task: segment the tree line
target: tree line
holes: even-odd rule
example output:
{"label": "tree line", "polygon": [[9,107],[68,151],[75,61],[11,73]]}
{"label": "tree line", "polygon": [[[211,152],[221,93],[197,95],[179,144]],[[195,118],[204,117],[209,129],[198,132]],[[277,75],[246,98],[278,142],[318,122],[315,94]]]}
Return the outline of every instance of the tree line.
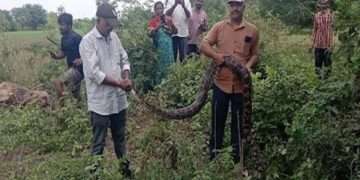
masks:
{"label": "tree line", "polygon": [[47,12],[41,5],[35,4],[26,4],[21,7],[14,8],[9,11],[5,10],[0,10],[0,25],[4,31],[30,30],[37,30],[42,27],[44,27],[47,23]]}

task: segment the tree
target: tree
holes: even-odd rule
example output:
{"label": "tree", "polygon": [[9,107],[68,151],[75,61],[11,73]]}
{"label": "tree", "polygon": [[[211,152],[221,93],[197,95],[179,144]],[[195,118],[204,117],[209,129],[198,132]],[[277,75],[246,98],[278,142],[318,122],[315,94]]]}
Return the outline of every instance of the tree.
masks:
{"label": "tree", "polygon": [[43,9],[41,5],[34,4],[34,5],[31,4],[27,4],[20,8],[15,8],[11,10],[11,13],[14,17],[17,23],[18,22],[22,28],[29,28],[33,30],[37,30],[39,27],[45,25],[47,22],[47,14],[46,10]]}
{"label": "tree", "polygon": [[349,65],[349,68],[353,73],[355,77],[354,82],[354,95],[357,100],[360,100],[360,40],[360,1],[346,0],[339,0],[335,2],[337,7],[336,20],[336,27],[339,39],[341,41],[339,51],[347,60]]}
{"label": "tree", "polygon": [[11,15],[10,16],[10,12],[5,10],[0,10],[0,28],[4,31],[14,31],[16,28],[15,22],[14,21]]}

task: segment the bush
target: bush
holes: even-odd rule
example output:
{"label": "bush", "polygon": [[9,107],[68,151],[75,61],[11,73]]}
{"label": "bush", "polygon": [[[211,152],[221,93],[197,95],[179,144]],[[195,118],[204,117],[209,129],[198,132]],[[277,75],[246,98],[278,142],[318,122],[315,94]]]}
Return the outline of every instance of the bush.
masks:
{"label": "bush", "polygon": [[67,101],[66,106],[58,110],[44,109],[37,107],[12,108],[0,109],[1,111],[0,124],[1,144],[3,144],[2,148],[9,149],[14,149],[21,145],[29,146],[30,149],[36,149],[41,152],[67,151],[72,150],[80,145],[84,148],[89,144],[90,138],[90,133],[88,115],[84,110],[79,108],[73,103]]}

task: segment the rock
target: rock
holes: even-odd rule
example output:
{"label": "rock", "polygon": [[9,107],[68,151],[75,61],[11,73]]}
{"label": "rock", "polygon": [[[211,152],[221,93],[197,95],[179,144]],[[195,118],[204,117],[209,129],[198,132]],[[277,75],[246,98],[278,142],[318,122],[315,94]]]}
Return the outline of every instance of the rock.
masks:
{"label": "rock", "polygon": [[32,105],[36,104],[44,107],[49,105],[49,101],[50,97],[48,93],[45,91],[30,90],[30,89],[23,87],[14,83],[8,82],[4,82],[0,83],[0,105]]}

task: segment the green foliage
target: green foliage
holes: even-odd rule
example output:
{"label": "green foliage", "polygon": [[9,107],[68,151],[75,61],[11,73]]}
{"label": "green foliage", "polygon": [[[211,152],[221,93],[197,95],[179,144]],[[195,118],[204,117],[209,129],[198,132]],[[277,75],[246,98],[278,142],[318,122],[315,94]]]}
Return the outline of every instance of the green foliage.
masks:
{"label": "green foliage", "polygon": [[279,57],[275,60],[281,62],[275,66],[267,63],[267,78],[263,80],[255,80],[254,113],[254,124],[257,136],[256,140],[261,146],[268,165],[266,172],[266,178],[275,179],[286,179],[289,177],[296,179],[327,179],[330,177],[336,177],[339,179],[348,179],[350,174],[346,164],[351,162],[351,157],[346,150],[346,145],[344,141],[349,134],[344,134],[338,127],[343,121],[339,114],[348,112],[351,107],[351,81],[342,79],[350,76],[344,73],[346,69],[338,68],[334,74],[344,74],[344,76],[333,77],[332,82],[319,82],[308,74],[313,70],[311,66],[302,63],[301,59],[292,58],[291,63]]}
{"label": "green foliage", "polygon": [[[7,60],[10,54],[10,50],[8,46],[4,43],[0,43],[0,60],[1,62],[5,62],[6,58]],[[7,80],[9,77],[9,72],[8,74],[9,69],[6,65],[5,63],[0,63],[0,82],[3,81]],[[2,30],[0,28],[0,41],[3,42],[4,42],[5,38],[5,36]]]}
{"label": "green foliage", "polygon": [[[260,9],[254,4],[250,4],[246,12],[247,19],[259,27],[261,38],[261,70],[253,75],[254,92],[253,97],[253,125],[256,143],[260,149],[259,159],[253,159],[252,147],[247,144],[246,165],[251,173],[255,170],[258,162],[265,168],[262,172],[246,179],[307,179],[311,180],[328,179],[360,179],[360,142],[359,138],[360,126],[358,120],[360,116],[359,106],[352,99],[353,79],[353,72],[348,70],[347,62],[336,54],[331,78],[325,81],[320,81],[316,78],[311,57],[305,53],[307,37],[300,35],[289,35],[285,26],[272,16],[265,19],[259,16]],[[99,159],[89,157],[87,150],[90,143],[91,131],[88,125],[88,116],[84,107],[77,107],[73,102],[66,102],[64,107],[55,110],[33,107],[17,108],[0,108],[0,154],[3,150],[10,151],[24,146],[38,151],[42,159],[33,160],[34,164],[26,175],[18,178],[41,179],[90,179],[95,178],[88,171],[94,167],[94,162],[103,164],[104,169],[97,172],[102,179],[121,179],[118,169],[118,162],[111,158]],[[183,121],[164,121],[147,113],[134,111],[129,114],[129,156],[137,179],[197,179],[201,180],[212,179],[235,179],[239,177],[237,166],[232,163],[230,151],[229,129],[226,129],[225,148],[215,161],[208,161],[208,142],[211,104],[207,103],[201,112],[193,118]],[[132,74],[138,89],[146,90],[153,86],[153,79],[156,62],[156,56],[152,48],[151,40],[146,34],[146,24],[151,15],[151,11],[136,5],[124,10],[121,21],[123,25],[120,29],[120,38],[127,49],[132,66]],[[157,103],[163,107],[173,108],[186,106],[194,100],[201,79],[209,60],[194,58],[182,64],[175,64],[171,67],[168,77],[151,93],[160,99]],[[347,7],[351,10],[339,18],[339,27],[341,34],[349,32],[348,26],[358,29],[354,19],[358,12],[356,1],[337,1],[340,12],[345,12]],[[211,0],[206,3],[212,24],[220,19],[225,13],[223,1]],[[43,85],[52,77],[61,72],[63,67],[57,63],[51,63],[38,74]],[[351,35],[354,40],[346,36],[354,46],[350,46],[354,52],[352,62],[357,63],[358,33]],[[341,39],[344,47],[347,41]],[[142,106],[136,106],[136,110],[140,110]]]}
{"label": "green foliage", "polygon": [[212,25],[221,20],[227,15],[227,10],[226,1],[220,0],[207,0],[204,4],[204,8],[208,15],[209,19],[209,24]]}
{"label": "green foliage", "polygon": [[337,32],[339,36],[339,40],[342,42],[340,49],[340,51],[347,59],[352,65],[353,69],[356,73],[360,72],[360,43],[359,45],[360,39],[360,24],[358,23],[360,19],[360,1],[342,0],[344,1],[336,1],[337,8],[336,17],[336,22]]}
{"label": "green foliage", "polygon": [[195,96],[199,89],[200,83],[202,79],[204,71],[206,67],[209,63],[204,59],[188,59],[185,64],[175,64],[172,66],[167,78],[157,87],[157,91],[155,93],[159,97],[161,102],[171,107],[183,107],[190,104],[195,100]]}
{"label": "green foliage", "polygon": [[36,30],[47,23],[46,14],[46,10],[43,9],[41,5],[39,5],[33,4],[35,5],[29,4],[27,4],[20,8],[15,8],[11,10],[11,14],[13,15],[16,22],[20,24],[22,28],[29,28],[32,30]]}
{"label": "green foliage", "polygon": [[[326,179],[333,177],[340,179],[350,179],[350,170],[347,165],[353,161],[353,154],[357,151],[349,151],[349,147],[354,146],[354,143],[350,143],[347,138],[352,135],[339,129],[339,125],[344,121],[342,115],[347,113],[351,107],[351,81],[345,80],[350,74],[339,64],[340,68],[336,68],[335,73],[344,75],[332,77],[332,82],[319,82],[314,75],[312,64],[303,63],[303,56],[293,56],[291,61],[287,60],[290,55],[283,52],[283,56],[264,56],[267,78],[262,80],[256,78],[261,74],[254,75],[254,126],[256,134],[255,140],[261,147],[261,152],[266,169],[259,178],[274,179]],[[171,146],[175,146],[179,153],[192,153],[177,159],[191,157],[200,157],[196,160],[192,159],[192,163],[187,162],[177,169],[186,168],[182,172],[192,172],[191,167],[196,169],[195,174],[180,174],[185,178],[195,178],[212,179],[220,178],[231,179],[231,169],[222,168],[223,175],[209,173],[215,171],[210,163],[200,159],[206,159],[207,154],[203,152],[206,147],[204,140],[207,136],[210,110],[208,103],[204,110],[197,116],[193,118],[191,123],[161,123],[154,126],[141,142],[139,149],[150,157],[156,156],[160,154],[167,154],[166,158],[162,156],[144,163],[152,169],[157,176],[150,174],[142,178],[147,179],[151,177],[155,178],[174,176],[160,170],[167,167],[166,160],[161,161],[157,159],[169,159]],[[199,60],[192,60],[183,65],[174,65],[168,79],[157,88],[156,94],[161,97],[160,102],[163,107],[181,107],[187,105],[194,100],[194,96],[197,91],[199,80],[207,63]],[[187,134],[185,139],[173,132]],[[231,159],[222,159],[225,164],[231,163]],[[185,126],[186,132],[182,132],[181,126]],[[249,167],[256,168],[252,165],[250,161]],[[194,167],[193,161],[198,164]],[[186,141],[183,146],[181,141]],[[155,143],[150,139],[156,139]],[[250,151],[247,158],[251,156]],[[225,144],[229,143],[228,139]]]}
{"label": "green foliage", "polygon": [[258,3],[261,11],[260,12],[262,16],[271,16],[273,15],[277,17],[285,23],[285,24],[294,26],[299,27],[309,27],[312,25],[312,21],[313,15],[315,11],[315,7],[317,0],[285,0],[287,1],[281,0],[257,0]]}
{"label": "green foliage", "polygon": [[38,72],[37,74],[37,78],[38,80],[44,88],[49,90],[52,89],[53,89],[53,85],[52,81],[60,77],[65,71],[67,67],[66,66],[64,62],[50,62],[45,64],[44,64]]}
{"label": "green foliage", "polygon": [[[62,153],[58,153],[54,155],[56,156],[49,157],[47,161],[40,163],[37,167],[32,170],[31,174],[27,179],[36,180],[40,179],[57,180],[68,180],[93,179],[116,180],[120,180],[124,179],[120,172],[119,167],[120,162],[117,160],[106,160],[100,157],[96,157],[82,156],[74,158],[66,154]],[[95,165],[101,165],[101,168],[95,172],[91,173]]]}
{"label": "green foliage", "polygon": [[32,149],[36,149],[41,152],[46,152],[70,150],[79,144],[86,144],[89,142],[90,134],[88,119],[86,112],[79,108],[73,103],[67,101],[64,107],[55,111],[48,109],[42,109],[39,107],[25,107],[24,109],[16,108],[1,109],[0,125],[0,134],[2,135],[0,139],[2,146],[1,148],[9,149],[13,149],[21,145],[25,145]]}
{"label": "green foliage", "polygon": [[152,88],[155,84],[154,80],[155,80],[157,60],[155,50],[152,44],[151,38],[147,34],[147,23],[151,16],[150,10],[147,10],[140,6],[136,6],[134,7],[130,7],[124,10],[123,11],[123,15],[119,21],[125,26],[120,27],[120,38],[124,46],[127,51],[130,61],[132,65],[132,78],[134,79],[137,89],[141,91],[146,91]]}
{"label": "green foliage", "polygon": [[92,29],[95,23],[95,20],[93,19],[83,18],[85,19],[75,19],[73,25],[73,29],[74,29],[80,34],[84,35]]}

